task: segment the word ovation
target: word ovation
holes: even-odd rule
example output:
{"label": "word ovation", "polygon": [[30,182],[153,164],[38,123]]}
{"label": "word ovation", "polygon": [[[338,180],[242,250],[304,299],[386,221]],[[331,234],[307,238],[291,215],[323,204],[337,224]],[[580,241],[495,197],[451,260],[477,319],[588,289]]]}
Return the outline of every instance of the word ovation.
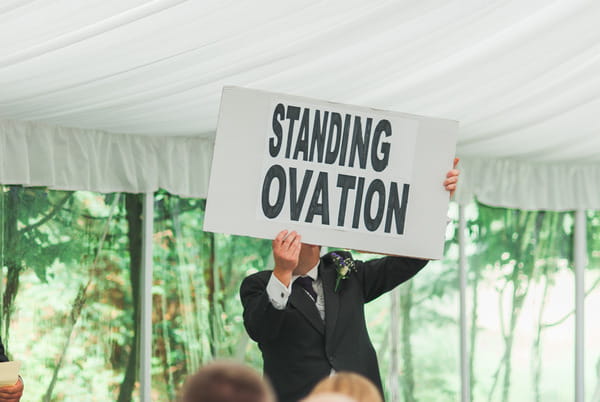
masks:
{"label": "word ovation", "polygon": [[[321,225],[334,225],[356,229],[362,226],[372,232],[382,229],[386,233],[392,233],[392,225],[396,234],[403,234],[410,185],[384,181],[379,178],[368,180],[365,173],[372,173],[382,178],[389,163],[391,144],[388,140],[393,136],[392,124],[386,119],[377,119],[322,110],[305,108],[279,103],[274,108],[272,119],[272,134],[268,140],[269,155],[275,161],[267,170],[263,180],[261,199],[262,211],[265,217],[272,219],[280,217],[285,205],[289,205],[289,220],[311,223],[319,216]],[[285,168],[276,161],[283,159],[298,161],[306,168],[291,167]],[[352,175],[333,172],[335,166],[344,166],[357,173]],[[350,219],[346,219],[347,208],[351,208]],[[317,170],[319,165],[329,168]],[[333,206],[331,200],[340,200]]]}

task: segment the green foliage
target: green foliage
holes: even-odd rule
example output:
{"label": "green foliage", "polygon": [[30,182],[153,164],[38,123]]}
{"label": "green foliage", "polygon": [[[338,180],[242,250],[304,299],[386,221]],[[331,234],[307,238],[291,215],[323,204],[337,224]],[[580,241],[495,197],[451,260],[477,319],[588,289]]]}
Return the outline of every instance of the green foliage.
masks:
{"label": "green foliage", "polygon": [[[471,388],[477,394],[481,393],[491,400],[509,401],[511,397],[511,389],[515,379],[513,371],[513,351],[519,330],[518,323],[523,311],[531,302],[530,294],[542,286],[543,296],[538,308],[538,320],[535,324],[538,328],[531,347],[532,359],[531,364],[534,380],[532,385],[533,393],[539,396],[541,375],[541,350],[544,312],[550,286],[554,283],[555,277],[571,267],[568,262],[572,254],[572,216],[568,213],[537,211],[524,211],[512,209],[496,208],[478,204],[474,216],[468,223],[469,237],[474,247],[470,259],[470,286],[473,290],[471,334]],[[487,390],[480,389],[480,370],[475,369],[478,353],[476,346],[479,328],[479,289],[483,283],[490,283],[497,294],[499,310],[497,324],[504,351],[500,354],[496,368],[491,376],[492,381]],[[472,400],[477,399],[474,393]]]}
{"label": "green foliage", "polygon": [[[26,400],[39,400],[51,388],[50,400],[116,400],[125,380],[128,362],[135,345],[134,301],[131,282],[130,234],[123,195],[57,191],[11,186],[2,189],[0,203],[2,222],[2,299],[3,337],[13,358],[24,360],[23,373],[26,380]],[[205,200],[180,198],[161,191],[155,195],[153,306],[153,399],[172,402],[187,375],[214,358],[235,358],[262,369],[260,351],[244,332],[238,289],[244,276],[272,265],[270,241],[203,232]],[[572,270],[573,214],[494,208],[477,204],[469,207],[467,223],[472,360],[473,400],[511,400],[515,387],[524,391],[515,374],[525,370],[512,364],[515,345],[523,332],[522,312],[534,310],[536,318],[525,324],[536,329],[529,346],[531,351],[528,396],[545,395],[541,353],[549,332],[573,315],[568,310],[560,317],[546,315],[555,288]],[[444,261],[431,263],[418,275],[392,295],[383,297],[366,306],[370,335],[377,350],[387,393],[398,383],[403,400],[456,401],[459,395],[458,356],[458,257],[456,207],[450,207],[454,219],[448,226]],[[600,270],[600,213],[587,214],[590,270]],[[493,294],[502,310],[492,311],[482,303]],[[490,315],[497,318],[497,329],[489,329]],[[586,291],[592,294],[600,281],[591,283]],[[56,376],[56,386],[49,387],[52,376]],[[77,300],[83,303],[79,316]],[[135,388],[132,399],[139,398]]]}
{"label": "green foliage", "polygon": [[176,392],[188,373],[195,371],[201,364],[216,358],[233,358],[246,361],[259,369],[263,366],[257,348],[249,342],[242,324],[242,311],[238,293],[242,279],[251,272],[268,268],[271,253],[270,242],[253,238],[207,233],[202,230],[205,204],[204,200],[184,199],[160,192],[155,199],[157,215],[155,221],[154,255],[155,281],[153,291],[154,309],[153,330],[157,346],[153,368],[153,386],[167,398],[174,400]]}
{"label": "green foliage", "polygon": [[[26,389],[26,400],[39,400],[45,393],[53,374],[57,375],[57,384],[48,400],[86,400],[92,391],[101,400],[111,400],[120,383],[123,350],[130,348],[132,321],[130,312],[131,295],[125,283],[129,270],[126,242],[114,240],[122,239],[127,232],[127,226],[123,219],[123,209],[118,205],[112,220],[108,219],[110,209],[107,201],[115,200],[115,196],[80,192],[47,191],[43,188],[3,187],[2,196],[2,260],[5,273],[3,307],[5,321],[12,318],[11,326],[6,325],[3,339],[11,355],[24,362],[22,370],[28,384],[37,384]],[[90,282],[80,320],[74,322],[78,289]]]}

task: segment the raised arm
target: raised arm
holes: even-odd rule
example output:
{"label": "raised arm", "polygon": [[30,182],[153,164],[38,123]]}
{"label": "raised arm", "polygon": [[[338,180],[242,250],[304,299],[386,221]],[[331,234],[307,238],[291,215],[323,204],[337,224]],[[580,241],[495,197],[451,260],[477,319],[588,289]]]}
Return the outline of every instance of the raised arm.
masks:
{"label": "raised arm", "polygon": [[246,329],[251,338],[258,342],[265,342],[276,339],[279,335],[279,330],[286,314],[285,308],[291,291],[290,285],[293,273],[298,264],[300,250],[301,246],[300,237],[296,232],[289,232],[284,230],[278,234],[272,243],[275,266],[273,272],[263,271],[245,278],[240,289],[240,295],[244,310],[243,318]]}

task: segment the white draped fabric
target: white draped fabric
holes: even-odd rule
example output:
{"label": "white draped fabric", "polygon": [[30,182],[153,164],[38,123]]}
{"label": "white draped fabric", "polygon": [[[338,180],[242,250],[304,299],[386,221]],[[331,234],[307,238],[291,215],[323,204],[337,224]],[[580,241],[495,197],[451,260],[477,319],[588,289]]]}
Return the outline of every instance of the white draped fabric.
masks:
{"label": "white draped fabric", "polygon": [[561,211],[583,209],[597,209],[600,205],[600,194],[598,187],[600,183],[600,164],[570,162],[566,163],[535,163],[501,159],[465,159],[461,161],[462,167],[461,182],[456,195],[457,200],[462,204],[466,204],[475,198],[488,205],[532,210],[550,210]]}
{"label": "white draped fabric", "polygon": [[0,120],[0,184],[23,184],[29,186],[47,186],[54,189],[71,190],[90,190],[102,192],[150,192],[162,188],[177,194],[194,197],[206,197],[213,147],[212,139],[197,137],[158,137],[112,134],[95,130],[85,130],[51,126],[37,123]]}
{"label": "white draped fabric", "polygon": [[600,34],[600,3],[589,0],[540,0],[518,1],[440,0],[405,1],[377,0],[227,1],[139,0],[107,1],[6,0],[0,4],[0,109],[2,148],[2,180],[67,188],[87,188],[102,191],[147,191],[161,186],[179,195],[205,196],[211,145],[214,136],[222,86],[235,85],[460,121],[458,152],[464,174],[460,200],[474,196],[493,205],[526,208],[576,209],[581,207],[600,209],[598,171],[600,163]]}

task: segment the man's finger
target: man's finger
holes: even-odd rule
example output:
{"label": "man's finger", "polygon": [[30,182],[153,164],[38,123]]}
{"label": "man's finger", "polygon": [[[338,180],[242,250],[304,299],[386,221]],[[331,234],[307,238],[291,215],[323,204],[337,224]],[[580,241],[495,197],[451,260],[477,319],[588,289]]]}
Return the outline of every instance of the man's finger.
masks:
{"label": "man's finger", "polygon": [[287,230],[283,230],[279,232],[273,241],[274,245],[276,243],[281,243],[288,233],[288,231]]}
{"label": "man's finger", "polygon": [[456,168],[460,160],[460,158],[456,158],[455,156],[453,163],[453,168]]}
{"label": "man's finger", "polygon": [[14,386],[10,386],[0,390],[0,398],[4,398],[18,396],[22,391],[23,390],[19,387]]}
{"label": "man's finger", "polygon": [[290,245],[290,248],[294,247],[295,248],[299,248],[301,245],[301,237],[298,233]]}
{"label": "man's finger", "polygon": [[290,232],[287,237],[283,240],[282,245],[282,246],[286,248],[290,248],[295,240],[299,235],[294,231]]}
{"label": "man's finger", "polygon": [[297,232],[293,231],[289,233],[288,233],[283,240],[283,242],[289,243],[289,242],[293,241],[293,239],[297,236]]}
{"label": "man's finger", "polygon": [[451,169],[453,170],[448,171],[446,177],[455,177],[459,175],[460,171],[456,169]]}

